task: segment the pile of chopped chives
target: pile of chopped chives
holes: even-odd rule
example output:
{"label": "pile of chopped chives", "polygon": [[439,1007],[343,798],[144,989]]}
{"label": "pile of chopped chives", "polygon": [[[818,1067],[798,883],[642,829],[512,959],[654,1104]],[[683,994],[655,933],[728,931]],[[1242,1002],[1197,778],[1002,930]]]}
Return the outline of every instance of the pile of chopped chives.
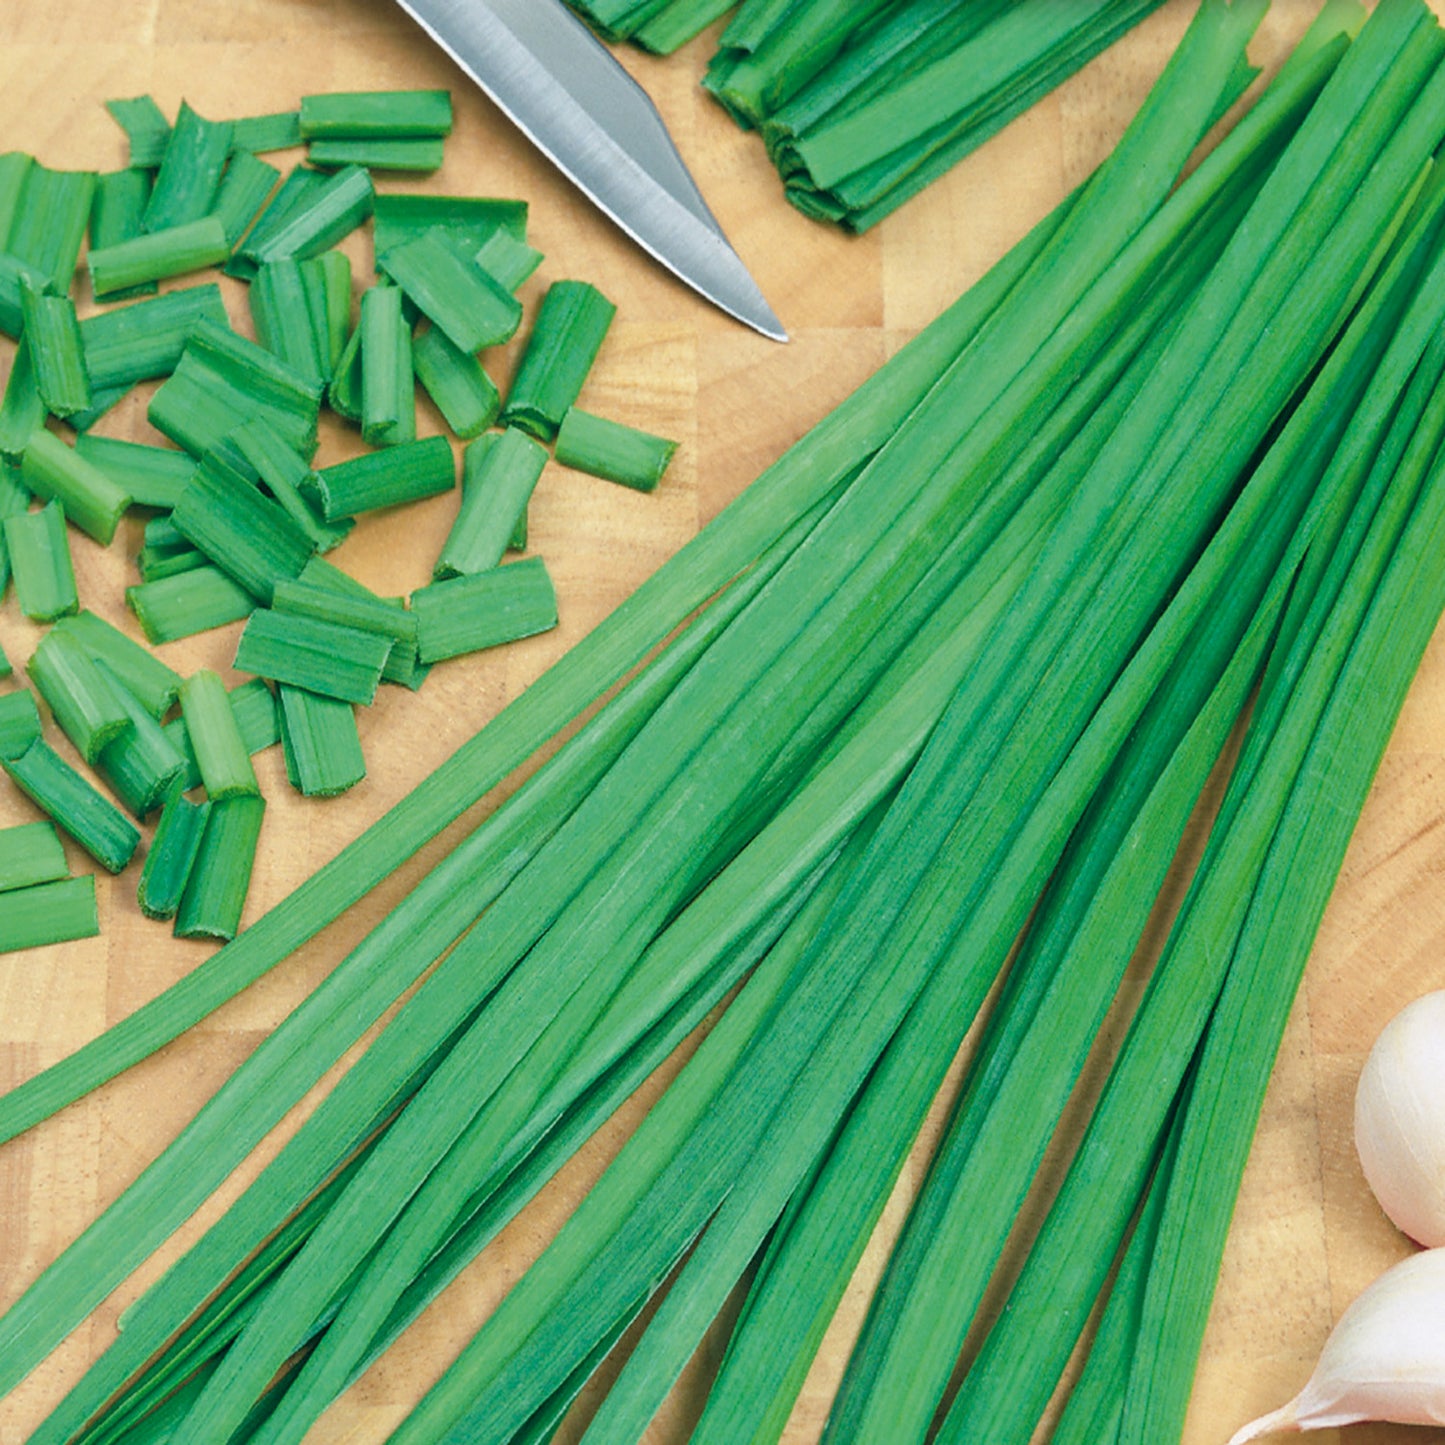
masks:
{"label": "pile of chopped chives", "polygon": [[[137,890],[141,909],[187,935],[229,939],[238,929],[262,813],[249,754],[280,743],[290,783],[307,796],[335,796],[366,777],[356,713],[383,681],[419,689],[434,662],[512,641],[557,624],[556,598],[541,556],[504,566],[506,553],[526,550],[526,505],[550,452],[515,428],[524,426],[550,441],[577,399],[613,317],[613,306],[586,282],[560,281],[546,290],[518,385],[506,399],[483,368],[480,352],[510,340],[524,320],[518,289],[544,260],[527,242],[524,202],[378,192],[371,173],[438,170],[454,117],[446,90],[306,95],[296,111],[224,121],[182,104],[173,123],[148,96],[108,103],[130,146],[129,167],[112,173],[53,172],[20,151],[0,157],[0,328],[20,341],[0,405],[0,554],[24,615],[55,626],[41,638],[28,672],[59,728],[139,824],[159,816]],[[459,490],[452,442],[445,436],[417,437],[418,382],[466,449],[464,488],[456,528],[418,600],[381,598],[320,557],[343,543],[360,513]],[[257,679],[228,695],[211,672],[183,679],[80,604],[66,522],[108,545],[128,508],[150,513],[127,600],[147,641],[157,645],[244,619],[235,665]],[[17,783],[110,869],[127,866],[141,835],[37,736],[35,754],[10,769]],[[640,438],[643,465],[661,472],[672,445],[612,422],[606,434],[570,429],[563,464],[636,487],[626,443]],[[147,416],[169,446],[97,437],[92,425],[140,382],[158,382]],[[214,280],[187,281],[157,295],[157,282],[217,265],[246,281],[256,342],[234,331]],[[373,450],[324,468],[313,467],[321,408],[330,404]],[[377,275],[354,308],[352,264],[335,243],[374,216]],[[88,234],[86,269],[99,310],[80,319],[68,289]],[[305,146],[307,160],[284,176],[256,153]],[[75,936],[74,911],[57,909],[57,936]],[[7,936],[41,939],[31,923]]]}
{"label": "pile of chopped chives", "polygon": [[896,0],[789,0],[568,0],[607,40],[627,40],[656,53],[669,54],[731,10],[702,84],[744,129],[758,130],[792,204],[808,215],[862,233],[938,178],[1156,9],[1163,0],[1081,0],[1064,6],[1053,0]]}

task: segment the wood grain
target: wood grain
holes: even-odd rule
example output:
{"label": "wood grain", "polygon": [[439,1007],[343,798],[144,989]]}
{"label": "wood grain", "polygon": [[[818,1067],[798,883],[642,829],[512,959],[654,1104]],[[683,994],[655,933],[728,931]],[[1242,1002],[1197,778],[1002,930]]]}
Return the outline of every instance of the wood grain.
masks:
{"label": "wood grain", "polygon": [[[591,279],[619,304],[619,318],[583,402],[684,443],[663,490],[647,498],[548,465],[531,517],[531,538],[558,580],[563,625],[550,635],[438,668],[419,696],[388,688],[360,721],[371,776],[338,801],[306,801],[287,790],[276,749],[257,760],[269,807],[247,918],[254,919],[374,819],[585,632],[780,453],[981,272],[1103,157],[1157,74],[1193,8],[1174,2],[873,234],[852,240],[809,223],[783,204],[766,159],[697,89],[706,39],[667,63],[624,57],[658,102],[719,217],[794,336],[779,348],[735,326],[647,261],[572,193],[387,0],[5,0],[0,15],[0,149],[27,149],[52,166],[111,168],[124,163],[123,141],[100,102],[148,91],[171,113],[182,98],[218,118],[284,109],[312,90],[445,85],[454,91],[458,120],[444,171],[420,188],[528,198],[545,266],[523,291],[530,306],[551,279]],[[1376,1210],[1354,1161],[1349,1125],[1353,1085],[1370,1039],[1405,1001],[1445,982],[1445,647],[1438,636],[1408,702],[1343,871],[1288,1031],[1238,1208],[1185,1437],[1189,1445],[1221,1441],[1244,1419],[1280,1402],[1302,1384],[1330,1324],[1358,1290],[1409,1247]],[[0,1152],[0,1308],[9,1303],[139,1172],[259,1041],[440,851],[437,844],[354,913],[173,1046]],[[10,1086],[66,1054],[195,966],[209,948],[177,941],[136,911],[135,868],[101,885],[101,938],[0,959],[0,1087]],[[555,1230],[666,1080],[664,1070],[309,1435],[311,1442],[380,1441]],[[112,1335],[118,1313],[233,1198],[284,1137],[285,1125],[169,1245],[0,1407],[0,1445],[18,1445]],[[401,593],[424,581],[456,502],[448,496],[363,524],[335,559],[382,592]],[[872,1277],[919,1173],[907,1174],[787,1432],[794,1445],[815,1439]],[[128,520],[110,549],[75,539],[83,603],[130,628],[122,602],[141,525]],[[659,1445],[683,1439],[715,1350],[706,1348],[648,1437]],[[162,648],[174,667],[230,669],[236,627]],[[1316,7],[1278,0],[1255,45],[1260,61],[1275,64]],[[8,598],[0,610],[0,642],[18,669],[38,637]],[[105,433],[149,437],[141,395],[104,422]],[[1387,1426],[1352,1431],[1358,1445],[1430,1438]],[[328,422],[321,446],[325,462],[355,449],[349,432]],[[0,826],[34,817],[26,802],[2,789]],[[239,329],[250,330],[241,289],[228,283],[227,300]],[[348,242],[363,282],[371,266],[366,241]],[[505,381],[516,346],[496,366]]]}

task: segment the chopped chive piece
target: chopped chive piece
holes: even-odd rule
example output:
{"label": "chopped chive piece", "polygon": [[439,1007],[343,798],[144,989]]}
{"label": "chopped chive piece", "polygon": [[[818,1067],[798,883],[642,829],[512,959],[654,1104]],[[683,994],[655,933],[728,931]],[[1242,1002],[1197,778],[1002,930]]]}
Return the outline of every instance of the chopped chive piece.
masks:
{"label": "chopped chive piece", "polygon": [[[254,755],[280,741],[280,724],[277,703],[269,686],[259,678],[253,678],[229,690],[228,695],[233,714],[249,755]],[[183,716],[165,724],[164,730],[186,762],[186,770],[180,780],[187,791],[201,785],[201,773]]]}
{"label": "chopped chive piece", "polygon": [[153,169],[160,165],[170,134],[170,124],[154,99],[148,95],[127,99],[118,99],[105,102],[105,107],[125,133],[129,143],[129,163],[132,168]]}
{"label": "chopped chive piece", "polygon": [[26,288],[42,290],[49,286],[48,277],[38,268],[11,255],[0,252],[0,331],[18,340],[23,330],[22,298]]}
{"label": "chopped chive piece", "polygon": [[332,373],[327,390],[328,403],[336,413],[351,422],[360,423],[362,414],[362,361],[361,354],[362,330],[359,322],[350,335]]}
{"label": "chopped chive piece", "polygon": [[137,572],[143,584],[211,565],[205,554],[194,548],[187,548],[180,551],[164,551],[143,546],[136,557]]}
{"label": "chopped chive piece", "polygon": [[220,221],[228,247],[233,250],[257,218],[280,177],[280,170],[246,150],[234,151],[219,184],[210,213]]}
{"label": "chopped chive piece", "polygon": [[176,122],[170,132],[144,219],[145,230],[156,234],[202,220],[211,211],[231,147],[232,123],[207,121],[182,100]]}
{"label": "chopped chive piece", "polygon": [[476,253],[475,260],[479,266],[508,291],[515,291],[537,270],[544,258],[543,253],[508,232],[499,230],[493,233]]}
{"label": "chopped chive piece", "polygon": [[122,813],[37,736],[20,754],[0,760],[6,772],[25,794],[107,870],[118,874],[129,862],[140,842],[139,832]]}
{"label": "chopped chive piece", "polygon": [[324,375],[328,378],[332,375],[345,349],[350,332],[352,276],[350,260],[343,251],[330,250],[301,262],[301,268],[316,333],[321,340],[320,350]]}
{"label": "chopped chive piece", "polygon": [[561,281],[553,284],[546,294],[501,419],[505,424],[518,426],[542,440],[552,441],[567,410],[576,402],[615,313],[615,307],[596,288],[585,282]]}
{"label": "chopped chive piece", "polygon": [[22,297],[22,312],[40,396],[49,411],[63,418],[88,409],[92,403],[90,378],[87,374],[76,309],[69,296],[50,295],[27,290]]}
{"label": "chopped chive piece", "polygon": [[558,625],[556,592],[540,556],[500,566],[484,572],[430,584],[412,594],[412,608],[417,617],[419,657],[427,664],[534,635]]}
{"label": "chopped chive piece", "polygon": [[127,588],[126,598],[149,642],[158,644],[193,635],[246,617],[255,607],[255,598],[226,574],[213,566],[203,566]]}
{"label": "chopped chive piece", "polygon": [[456,236],[474,254],[495,231],[503,230],[520,240],[525,240],[528,212],[527,203],[508,199],[395,194],[376,196],[374,211],[374,250],[379,256],[434,227],[441,227]]}
{"label": "chopped chive piece", "polygon": [[79,435],[87,432],[108,412],[128,396],[132,388],[128,386],[103,389],[93,388],[91,405],[83,411],[74,413],[66,419],[68,423]]}
{"label": "chopped chive piece", "polygon": [[260,792],[248,749],[233,711],[228,693],[219,675],[202,668],[186,680],[181,689],[182,715],[206,792],[214,800]]}
{"label": "chopped chive piece", "polygon": [[230,325],[218,285],[210,282],[176,289],[161,296],[87,317],[80,324],[87,370],[96,389],[123,386],[167,375],[174,370],[185,350],[190,333],[199,322],[209,322],[223,329]]}
{"label": "chopped chive piece", "polygon": [[[134,168],[99,174],[93,196],[89,232],[89,244],[92,249],[102,249],[139,236],[143,231],[142,220],[151,193],[152,179],[148,171]],[[122,299],[155,292],[156,282],[143,282],[110,298]]]}
{"label": "chopped chive piece", "polygon": [[264,419],[295,448],[308,457],[316,448],[321,385],[294,371],[269,351],[225,328],[202,321],[195,325],[175,372],[153,395],[148,414],[152,425],[197,457],[220,446],[239,424],[256,416]]}
{"label": "chopped chive piece", "polygon": [[250,286],[248,299],[258,341],[299,373],[320,382],[329,372],[330,364],[322,353],[325,342],[317,330],[302,273],[302,263],[292,258],[283,258],[260,266]]}
{"label": "chopped chive piece", "polygon": [[[5,517],[26,512],[31,499],[29,492],[20,481],[18,467],[7,464],[0,464],[0,525]],[[9,554],[4,542],[3,527],[0,527],[0,598],[11,576]]]}
{"label": "chopped chive piece", "polygon": [[26,177],[35,162],[33,157],[23,151],[13,151],[0,154],[0,250],[4,250],[20,206]]}
{"label": "chopped chive piece", "polygon": [[120,518],[131,502],[130,495],[109,476],[61,441],[59,437],[42,427],[32,434],[22,455],[21,480],[34,495],[43,500],[56,500],[64,506],[66,517],[104,546],[111,542]]}
{"label": "chopped chive piece", "polygon": [[293,110],[240,118],[232,121],[232,165],[241,153],[265,152],[290,148],[302,143],[299,111]]}
{"label": "chopped chive piece", "polygon": [[47,278],[50,289],[59,294],[68,293],[89,221],[96,178],[93,172],[53,171],[37,163],[28,169],[21,194],[21,202],[4,249],[41,271]]}
{"label": "chopped chive piece", "polygon": [[187,938],[212,938],[229,941],[238,931],[250,882],[265,805],[260,795],[238,795],[211,803],[198,850],[176,915],[175,934]]}
{"label": "chopped chive piece", "polygon": [[62,508],[57,502],[50,502],[38,511],[12,514],[3,519],[4,538],[22,614],[38,621],[50,621],[79,609],[78,596]]}
{"label": "chopped chive piece", "polygon": [[54,631],[73,637],[81,643],[92,656],[103,663],[127,691],[155,718],[160,719],[176,703],[182,679],[179,674],[112,624],[89,610],[83,610],[74,616],[65,618],[56,624]]}
{"label": "chopped chive piece", "polygon": [[131,727],[130,715],[112,678],[106,674],[80,640],[62,630],[52,629],[41,638],[26,668],[37,691],[47,702],[57,723],[87,763],[94,764],[105,746]]}
{"label": "chopped chive piece", "polygon": [[0,952],[33,948],[96,936],[100,933],[93,876],[85,875],[0,894]]}
{"label": "chopped chive piece", "polygon": [[294,788],[306,796],[335,797],[365,779],[366,771],[353,704],[283,684],[278,690],[282,728],[282,746],[288,778]]}
{"label": "chopped chive piece", "polygon": [[177,780],[170,787],[138,882],[137,901],[145,917],[160,920],[172,919],[177,912],[198,853],[211,806],[209,802],[193,802],[185,797],[181,782]]}
{"label": "chopped chive piece", "polygon": [[438,579],[485,572],[499,565],[518,526],[547,459],[546,449],[513,427],[500,434],[487,434],[468,445],[464,452],[461,507],[432,573]]}
{"label": "chopped chive piece", "polygon": [[143,535],[145,545],[159,552],[178,552],[186,549],[192,544],[176,526],[172,516],[166,513],[153,518],[146,523]]}
{"label": "chopped chive piece", "polygon": [[314,549],[310,538],[277,502],[263,495],[260,490],[215,453],[205,455],[171,516],[178,531],[257,599],[268,604],[275,582],[283,578],[298,576]]}
{"label": "chopped chive piece", "polygon": [[[394,611],[405,609],[405,599],[380,597],[364,584],[320,557],[314,557],[303,570],[299,582],[306,587],[320,589],[367,605],[368,609],[380,604]],[[383,669],[382,680],[418,690],[431,668],[421,664],[417,655],[413,622],[410,646],[400,640],[393,646]],[[355,622],[355,618],[345,619]]]}
{"label": "chopped chive piece", "polygon": [[380,634],[295,614],[263,609],[253,613],[242,633],[235,660],[235,668],[269,679],[358,704],[371,704],[392,644],[391,639]]}
{"label": "chopped chive piece", "polygon": [[325,522],[304,493],[311,490],[312,471],[307,462],[263,421],[253,421],[237,429],[232,438],[242,455],[255,471],[261,483],[305,535],[316,551],[326,552],[340,544],[351,532],[353,524],[348,518],[332,524]]}
{"label": "chopped chive piece", "polygon": [[53,881],[66,877],[69,871],[62,845],[53,823],[34,822],[0,829],[0,892]]}
{"label": "chopped chive piece", "polygon": [[170,786],[186,772],[187,762],[156,718],[110,671],[104,662],[98,662],[97,668],[111,679],[132,726],[103,747],[95,765],[127,808],[138,818],[144,818],[160,806]]}
{"label": "chopped chive piece", "polygon": [[527,510],[524,509],[518,519],[512,535],[508,542],[508,551],[522,552],[526,550],[528,535],[528,519]]}
{"label": "chopped chive piece", "polygon": [[452,109],[449,91],[439,89],[328,93],[303,96],[300,108],[300,131],[303,138],[328,137],[421,137],[449,135],[452,125]]}
{"label": "chopped chive piece", "polygon": [[312,164],[323,167],[358,166],[371,170],[426,173],[438,170],[443,163],[444,141],[439,137],[375,138],[320,138],[309,142],[307,156]]}
{"label": "chopped chive piece", "polygon": [[0,401],[0,458],[9,463],[19,464],[29,440],[43,425],[47,414],[44,402],[40,396],[30,345],[23,335],[13,358],[3,397]]}
{"label": "chopped chive piece", "polygon": [[509,340],[519,328],[522,312],[520,301],[477,263],[472,252],[440,227],[420,235],[380,255],[377,265],[397,283],[418,308],[464,352],[474,352]]}
{"label": "chopped chive piece", "polygon": [[41,736],[41,723],[33,692],[27,689],[0,694],[0,759],[18,756],[35,740]]}
{"label": "chopped chive piece", "polygon": [[109,476],[131,496],[133,505],[169,510],[173,507],[196,469],[195,460],[187,453],[175,449],[86,434],[77,438],[75,449],[77,455]]}
{"label": "chopped chive piece", "polygon": [[412,360],[416,377],[439,410],[451,431],[461,439],[476,438],[495,421],[501,409],[500,392],[475,355],[458,349],[441,329],[428,324],[412,342]]}
{"label": "chopped chive piece", "polygon": [[556,439],[556,459],[561,464],[640,491],[651,492],[658,486],[677,447],[676,442],[571,407],[565,416]]}
{"label": "chopped chive piece", "polygon": [[231,253],[222,220],[217,216],[207,214],[196,220],[89,252],[88,260],[93,290],[97,298],[107,299],[114,294],[143,283],[173,277],[221,262]]}
{"label": "chopped chive piece", "polygon": [[8,656],[4,653],[3,648],[0,648],[0,678],[13,676],[13,666],[9,660]]}
{"label": "chopped chive piece", "polygon": [[455,482],[455,463],[449,441],[445,437],[433,436],[354,458],[316,470],[314,487],[321,502],[323,516],[328,523],[369,510],[425,498],[450,490]]}
{"label": "chopped chive piece", "polygon": [[250,248],[258,247],[275,236],[286,223],[326,184],[328,177],[323,173],[299,164],[289,172],[255,221],[251,230],[224,268],[227,274],[248,280],[254,275],[256,264],[249,254]]}
{"label": "chopped chive piece", "polygon": [[379,285],[367,289],[360,301],[361,428],[363,440],[374,446],[402,444],[415,441],[415,395],[410,328],[404,317],[402,292],[393,286]]}
{"label": "chopped chive piece", "polygon": [[340,170],[313,189],[309,187],[292,204],[280,224],[258,237],[260,222],[239,249],[239,255],[258,266],[268,261],[289,257],[301,259],[317,255],[333,246],[367,219],[372,213],[374,193],[368,171],[351,165]]}
{"label": "chopped chive piece", "polygon": [[415,619],[399,599],[384,599],[357,585],[359,591],[353,592],[302,578],[277,584],[273,605],[277,610],[375,633],[414,650],[417,632]]}

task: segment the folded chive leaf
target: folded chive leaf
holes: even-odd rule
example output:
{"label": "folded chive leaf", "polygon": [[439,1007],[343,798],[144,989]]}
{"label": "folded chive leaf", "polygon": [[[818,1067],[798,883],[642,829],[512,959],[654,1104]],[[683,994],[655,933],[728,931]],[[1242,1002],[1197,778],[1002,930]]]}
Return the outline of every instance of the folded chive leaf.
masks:
{"label": "folded chive leaf", "polygon": [[21,791],[111,873],[120,873],[130,860],[140,842],[140,833],[121,812],[37,736],[20,754],[0,759],[0,763]]}
{"label": "folded chive leaf", "polygon": [[65,295],[69,290],[89,222],[96,177],[94,172],[53,171],[37,163],[26,170],[19,206],[4,249],[45,274],[51,291]]}
{"label": "folded chive leaf", "polygon": [[492,234],[475,253],[475,260],[482,269],[508,291],[515,291],[537,270],[544,258],[542,253],[509,232],[498,230]]}
{"label": "folded chive leaf", "polygon": [[361,409],[360,423],[363,440],[373,446],[403,444],[415,441],[415,396],[410,327],[404,316],[402,292],[393,285],[375,285],[362,294],[358,329],[360,337]]}
{"label": "folded chive leaf", "polygon": [[[151,194],[152,178],[148,171],[136,167],[99,174],[92,200],[92,209],[89,228],[89,244],[92,249],[102,249],[139,236],[143,230],[142,219]],[[152,293],[157,289],[155,282],[145,282],[111,297],[116,300]]]}
{"label": "folded chive leaf", "polygon": [[212,282],[177,289],[136,304],[91,315],[80,322],[86,367],[95,388],[110,388],[162,377],[174,370],[185,350],[191,330],[202,320],[227,329],[229,322],[219,287]]}
{"label": "folded chive leaf", "polygon": [[42,290],[50,287],[49,279],[40,269],[0,250],[0,331],[18,340],[23,332],[22,296],[26,288]]}
{"label": "folded chive leaf", "polygon": [[316,470],[313,485],[327,523],[365,511],[426,498],[450,490],[456,482],[455,461],[446,437],[432,436],[354,458]]}
{"label": "folded chive leaf", "polygon": [[256,416],[264,419],[300,453],[309,457],[316,448],[321,385],[292,369],[266,349],[221,326],[202,321],[194,325],[177,367],[152,398],[147,416],[155,427],[197,457],[222,445],[239,424]]}
{"label": "folded chive leaf", "polygon": [[503,424],[518,426],[544,442],[553,440],[567,410],[576,402],[614,316],[616,307],[588,282],[562,281],[552,284],[544,298],[502,415]]}
{"label": "folded chive leaf", "polygon": [[449,91],[437,89],[330,93],[302,96],[299,125],[302,138],[331,137],[423,137],[448,135],[452,127],[452,105]]}
{"label": "folded chive leaf", "polygon": [[477,437],[495,421],[501,410],[500,392],[475,355],[458,349],[440,328],[428,323],[412,342],[412,359],[415,376],[435,404],[452,433],[463,440]]}
{"label": "folded chive leaf", "polygon": [[655,490],[662,479],[677,447],[677,443],[609,419],[602,418],[572,406],[564,417],[556,439],[556,460],[564,465],[646,493]]}
{"label": "folded chive leaf", "polygon": [[160,165],[171,130],[170,124],[154,99],[148,95],[127,99],[115,99],[105,102],[105,107],[126,135],[129,143],[129,166],[138,169],[154,169]]}
{"label": "folded chive leaf", "polygon": [[329,551],[344,541],[354,528],[349,518],[331,524],[324,521],[307,496],[312,490],[312,468],[266,421],[255,420],[237,429],[231,439],[255,472],[261,484],[283,509],[319,553]]}
{"label": "folded chive leaf", "polygon": [[347,166],[320,183],[300,190],[275,228],[260,229],[264,216],[239,248],[237,255],[258,266],[272,260],[290,257],[304,259],[328,250],[372,215],[374,192],[368,172],[359,167]]}
{"label": "folded chive leaf", "polygon": [[143,819],[160,806],[172,784],[186,772],[187,762],[156,718],[114,675],[103,661],[97,664],[98,669],[110,677],[132,726],[104,746],[95,764],[116,795],[135,817]]}
{"label": "folded chive leaf", "polygon": [[280,170],[246,150],[233,150],[218,187],[209,213],[219,220],[228,248],[234,250],[258,216],[280,178]]}
{"label": "folded chive leaf", "polygon": [[53,433],[42,427],[33,432],[23,452],[21,464],[21,481],[38,499],[60,501],[68,519],[103,545],[111,543],[120,518],[131,502],[129,494],[107,474],[80,455]]}
{"label": "folded chive leaf", "polygon": [[353,704],[284,684],[277,689],[282,727],[282,744],[288,780],[304,796],[331,797],[343,793],[364,779],[366,771]]}
{"label": "folded chive leaf", "polygon": [[240,671],[354,703],[371,704],[393,642],[390,637],[374,632],[291,613],[262,608],[252,614],[241,634],[234,665]]}
{"label": "folded chive leaf", "polygon": [[427,664],[531,636],[558,625],[556,593],[541,557],[535,557],[496,567],[484,572],[430,584],[412,593],[412,609],[417,619],[419,657]]}
{"label": "folded chive leaf", "polygon": [[154,645],[176,640],[247,617],[256,606],[255,597],[215,566],[206,565],[130,587],[126,591],[126,602],[135,614],[148,640]]}
{"label": "folded chive leaf", "polygon": [[59,503],[52,501],[37,511],[11,514],[1,522],[20,609],[26,616],[38,621],[52,621],[78,609],[79,602],[63,510]]}
{"label": "folded chive leaf", "polygon": [[88,609],[58,621],[52,631],[77,639],[94,658],[103,663],[128,692],[156,719],[162,718],[177,701],[182,680],[180,675],[149,651],[112,624]]}
{"label": "folded chive leaf", "polygon": [[389,193],[376,196],[373,219],[375,255],[381,256],[434,227],[441,227],[461,241],[472,256],[498,229],[525,241],[528,213],[527,202],[503,199]]}
{"label": "folded chive leaf", "polygon": [[370,137],[366,138],[329,137],[313,139],[308,146],[307,157],[311,164],[321,167],[359,166],[369,170],[427,173],[437,171],[443,163],[444,143],[441,137]]}
{"label": "folded chive leaf", "polygon": [[40,639],[26,669],[38,693],[48,703],[55,721],[87,763],[94,765],[104,747],[132,727],[130,714],[121,698],[119,688],[76,636],[53,628]]}
{"label": "folded chive leaf", "polygon": [[53,824],[49,822],[33,822],[0,829],[0,892],[63,879],[69,872],[63,847]]}
{"label": "folded chive leaf", "polygon": [[0,693],[0,759],[18,756],[35,740],[41,736],[41,721],[33,692],[23,688],[17,691]]}
{"label": "folded chive leaf", "polygon": [[315,548],[311,539],[278,502],[263,495],[259,489],[216,453],[206,453],[171,515],[177,531],[260,602],[269,603],[276,581],[297,576]]}
{"label": "folded chive leaf", "polygon": [[85,875],[0,894],[0,952],[33,948],[96,936],[100,933],[93,875]]}
{"label": "folded chive leaf", "polygon": [[211,211],[231,147],[232,123],[207,121],[183,101],[165,147],[143,223],[147,232],[160,233],[199,221]]}
{"label": "folded chive leaf", "polygon": [[259,792],[255,771],[226,689],[219,675],[207,669],[201,669],[185,680],[181,692],[182,716],[206,793],[214,800]]}
{"label": "folded chive leaf", "polygon": [[0,401],[0,458],[9,463],[19,463],[32,436],[43,427],[47,414],[46,406],[39,393],[37,377],[28,340],[22,337],[13,357],[3,397]]}
{"label": "folded chive leaf", "polygon": [[[280,742],[279,710],[274,695],[267,683],[258,678],[253,678],[229,690],[228,695],[234,717],[249,754],[253,755]],[[202,782],[199,764],[183,717],[179,717],[164,725],[164,731],[185,760],[186,768],[180,779],[185,791],[200,787]]]}
{"label": "folded chive leaf", "polygon": [[107,475],[131,497],[133,505],[168,510],[173,507],[196,469],[196,461],[186,451],[89,434],[77,437],[75,448],[77,455]]}
{"label": "folded chive leaf", "polygon": [[325,339],[317,330],[302,273],[302,263],[293,258],[282,258],[259,266],[248,291],[249,306],[259,342],[300,374],[319,382],[330,372],[330,361],[322,355]]}
{"label": "folded chive leaf", "polygon": [[188,273],[224,261],[230,253],[223,223],[218,216],[207,214],[195,220],[89,252],[88,262],[94,294],[100,300],[141,284]]}
{"label": "folded chive leaf", "polygon": [[377,264],[460,350],[472,353],[509,340],[520,326],[522,307],[516,297],[478,264],[472,251],[442,228],[432,228],[380,255]]}
{"label": "folded chive leaf", "polygon": [[141,873],[137,889],[137,903],[146,917],[158,920],[172,919],[177,912],[198,853],[211,806],[209,802],[194,802],[186,798],[179,778],[169,789]]}
{"label": "folded chive leaf", "polygon": [[433,569],[434,578],[441,579],[487,571],[499,566],[548,459],[545,449],[515,427],[501,433],[484,435],[468,445],[463,456],[462,494],[459,512]]}
{"label": "folded chive leaf", "polygon": [[265,806],[260,794],[242,795],[211,801],[199,846],[176,914],[175,934],[185,938],[211,938],[228,941],[238,932],[250,883]]}
{"label": "folded chive leaf", "polygon": [[290,148],[301,144],[300,117],[298,109],[232,119],[232,163],[243,153],[266,152]]}
{"label": "folded chive leaf", "polygon": [[36,385],[42,400],[50,412],[62,417],[87,410],[92,403],[90,379],[86,370],[79,324],[74,304],[70,297],[46,294],[27,289],[22,296],[22,314],[36,376]]}

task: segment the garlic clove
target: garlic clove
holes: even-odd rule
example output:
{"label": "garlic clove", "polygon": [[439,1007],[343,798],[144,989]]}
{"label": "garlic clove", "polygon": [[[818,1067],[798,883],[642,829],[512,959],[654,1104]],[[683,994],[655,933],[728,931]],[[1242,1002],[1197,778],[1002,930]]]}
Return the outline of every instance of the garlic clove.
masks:
{"label": "garlic clove", "polygon": [[1288,1405],[1241,1428],[1228,1445],[1242,1445],[1272,1432],[1297,1432],[1371,1421],[1405,1424],[1445,1424],[1445,1250],[1426,1250],[1395,1265],[1365,1290],[1345,1311],[1327,1340],[1310,1381]]}
{"label": "garlic clove", "polygon": [[1366,1178],[1389,1219],[1411,1238],[1428,1247],[1445,1246],[1445,992],[1433,992],[1418,999],[1401,1011],[1381,1032],[1366,1061],[1355,1095],[1355,1143]]}

